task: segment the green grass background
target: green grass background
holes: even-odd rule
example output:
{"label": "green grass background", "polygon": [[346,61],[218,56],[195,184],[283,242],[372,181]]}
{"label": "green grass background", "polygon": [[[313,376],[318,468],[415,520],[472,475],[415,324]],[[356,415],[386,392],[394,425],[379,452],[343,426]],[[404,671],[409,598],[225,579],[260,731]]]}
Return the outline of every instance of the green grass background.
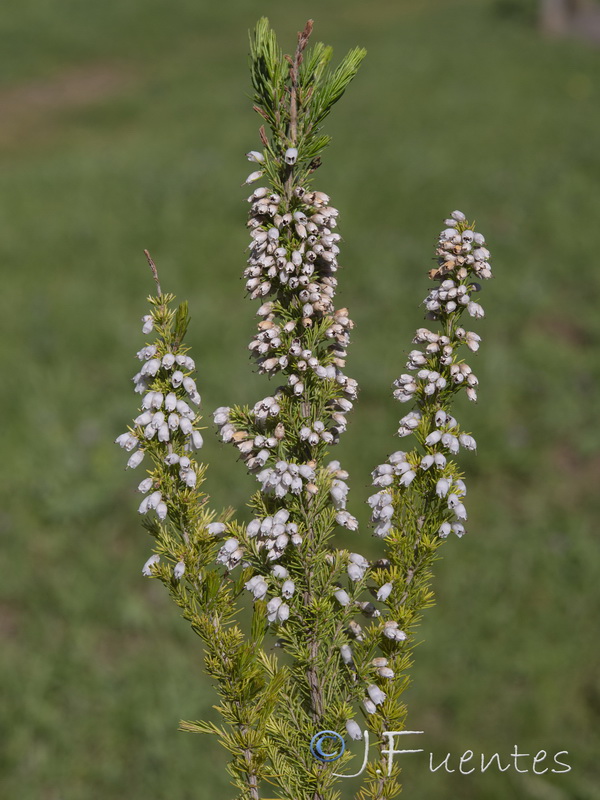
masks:
{"label": "green grass background", "polygon": [[[359,76],[328,122],[334,141],[316,182],[340,208],[344,251],[339,300],[357,321],[347,370],[361,385],[360,399],[337,453],[352,475],[350,508],[363,521],[362,548],[370,546],[364,506],[369,472],[393,447],[397,419],[405,410],[391,399],[390,383],[402,371],[412,332],[420,324],[433,244],[442,219],[455,207],[476,218],[493,251],[496,278],[483,288],[482,350],[472,359],[480,379],[480,402],[459,407],[460,420],[478,439],[479,453],[462,457],[469,488],[469,536],[447,544],[436,573],[437,606],[426,614],[408,696],[410,728],[426,730],[417,745],[427,753],[405,757],[404,795],[416,800],[525,798],[588,800],[600,799],[599,570],[599,387],[600,51],[582,43],[541,39],[524,13],[499,14],[493,0],[386,0],[303,3],[183,0],[5,0],[0,17],[0,262],[2,266],[2,404],[0,637],[0,797],[9,800],[208,800],[233,796],[225,775],[225,752],[209,739],[176,732],[178,721],[212,714],[213,691],[202,675],[201,648],[160,587],[139,574],[150,544],[136,514],[136,474],[125,474],[123,453],[112,443],[137,408],[130,381],[143,338],[138,325],[151,284],[142,249],[148,247],[159,265],[164,286],[191,301],[191,336],[206,412],[222,404],[256,401],[273,386],[252,372],[245,348],[254,328],[254,306],[243,298],[247,165],[242,154],[259,143],[247,76],[247,29],[266,13],[288,49],[308,15],[316,19],[316,35],[342,52],[359,43],[370,51]],[[430,774],[425,754],[510,753],[516,743],[526,753],[569,751],[567,775],[519,773]],[[208,435],[209,489],[216,505],[243,505],[253,485],[232,452]],[[528,0],[503,9],[529,12]]]}

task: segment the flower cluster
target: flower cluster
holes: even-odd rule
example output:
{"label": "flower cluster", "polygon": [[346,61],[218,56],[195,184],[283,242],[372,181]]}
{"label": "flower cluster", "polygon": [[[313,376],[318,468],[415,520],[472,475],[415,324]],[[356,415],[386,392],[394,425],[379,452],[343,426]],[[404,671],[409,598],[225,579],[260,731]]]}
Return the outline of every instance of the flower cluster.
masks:
{"label": "flower cluster", "polygon": [[[133,378],[136,392],[144,394],[140,412],[135,418],[129,431],[117,437],[116,443],[128,451],[135,450],[126,464],[133,469],[141,463],[148,448],[158,453],[157,447],[151,448],[150,443],[173,443],[184,451],[201,448],[203,444],[202,436],[197,427],[200,415],[188,404],[198,405],[201,400],[194,380],[191,376],[195,368],[194,360],[184,353],[173,353],[157,345],[147,345],[136,354],[144,363],[141,369]],[[160,492],[155,491],[140,504],[140,514],[154,509],[161,520],[166,517],[166,505]],[[171,452],[167,457],[169,466],[179,465],[179,478],[188,485],[192,478],[185,476],[193,474],[189,458],[180,464],[178,454]],[[154,328],[154,316],[147,315],[142,318],[144,332],[148,333]],[[146,493],[155,485],[150,478],[140,482],[139,491]]]}
{"label": "flower cluster", "polygon": [[309,442],[309,444],[314,445],[318,444],[320,440],[330,444],[334,441],[334,435],[325,429],[325,425],[322,421],[318,420],[308,426],[307,424],[300,429],[300,439]]}
{"label": "flower cluster", "polygon": [[[445,220],[446,228],[441,232],[436,253],[438,260],[438,268],[433,270],[430,274],[433,279],[438,279],[448,274],[453,274],[460,283],[472,274],[481,279],[488,279],[492,277],[492,271],[489,263],[490,253],[485,246],[485,237],[466,225],[466,218],[462,211],[454,211],[449,219]],[[455,292],[454,297],[462,296],[465,292]]]}
{"label": "flower cluster", "polygon": [[[351,400],[356,398],[357,384],[342,373],[352,324],[346,309],[335,310],[333,303],[337,281],[335,274],[339,267],[338,260],[340,235],[334,232],[339,212],[329,204],[329,197],[322,192],[306,190],[297,185],[290,197],[275,193],[264,187],[257,188],[248,199],[251,205],[248,225],[251,230],[250,254],[245,272],[246,287],[253,298],[271,295],[275,298],[263,303],[257,312],[261,318],[257,334],[249,346],[262,372],[272,373],[283,370],[287,373],[289,390],[296,397],[304,397],[314,377],[324,381],[335,381],[341,388],[347,402],[339,404],[342,397],[331,398],[329,420],[315,420],[323,425],[320,438],[329,444],[345,429],[346,421],[343,416],[352,406]],[[304,333],[312,329],[310,345]],[[332,414],[342,414],[337,419]]]}
{"label": "flower cluster", "polygon": [[307,464],[288,463],[280,459],[272,468],[267,468],[258,473],[257,478],[261,483],[263,493],[273,492],[276,498],[283,498],[287,493],[300,494],[305,487],[311,487],[315,476],[314,469]]}
{"label": "flower cluster", "polygon": [[289,521],[290,515],[286,508],[282,508],[273,515],[261,519],[255,518],[247,525],[247,536],[256,540],[256,545],[258,550],[264,549],[268,554],[269,560],[276,560],[281,557],[289,543],[298,546],[302,543],[302,537],[298,530],[297,523]]}
{"label": "flower cluster", "polygon": [[[295,592],[295,582],[290,579],[288,570],[281,565],[275,565],[272,569],[269,577],[278,594],[273,595],[267,606],[268,621],[281,623],[286,621],[289,616],[289,607],[284,601],[291,598]],[[269,589],[269,583],[263,576],[255,575],[245,583],[245,588],[252,593],[256,600],[266,599]],[[283,582],[279,586],[276,581]]]}
{"label": "flower cluster", "polygon": [[[179,520],[183,519],[181,505],[194,502],[197,496],[195,492],[199,477],[197,464],[193,457],[193,452],[203,447],[203,439],[199,426],[201,417],[196,408],[202,401],[194,379],[195,363],[172,329],[177,316],[169,307],[173,295],[160,295],[151,299],[154,311],[142,318],[144,334],[156,333],[157,341],[140,349],[136,356],[144,363],[133,379],[135,391],[142,395],[141,407],[129,430],[117,437],[116,442],[131,454],[127,463],[128,468],[138,467],[148,453],[152,463],[147,475],[138,485],[138,491],[145,496],[139,506],[139,514],[146,515],[153,511],[158,522],[164,522],[173,511]],[[155,553],[143,566],[143,575],[152,575],[161,558]],[[177,581],[185,574],[185,562],[177,560],[172,574]]]}
{"label": "flower cluster", "polygon": [[416,401],[416,408],[400,419],[398,431],[400,438],[415,434],[423,449],[407,453],[400,451],[394,453],[372,472],[373,485],[382,490],[369,498],[376,535],[386,536],[393,532],[397,506],[402,505],[401,493],[414,483],[417,476],[423,476],[417,490],[446,504],[437,533],[443,539],[452,531],[461,537],[464,532],[463,521],[468,517],[463,501],[467,489],[450,458],[461,449],[476,450],[475,438],[461,430],[457,420],[446,410],[454,394],[464,387],[468,399],[476,401],[478,380],[471,367],[460,358],[458,350],[463,343],[472,352],[477,352],[481,340],[478,334],[466,330],[458,324],[461,314],[465,311],[475,319],[484,316],[483,308],[470,297],[482,287],[473,278],[485,279],[491,277],[489,262],[490,253],[483,245],[485,241],[483,235],[473,231],[462,212],[456,211],[445,221],[446,227],[440,235],[436,253],[439,265],[429,276],[441,282],[439,287],[431,290],[424,303],[428,318],[441,323],[442,333],[423,328],[417,330],[413,343],[423,345],[423,349],[412,349],[408,355],[407,370],[394,383],[394,396],[401,402]]}
{"label": "flower cluster", "polygon": [[216,559],[217,563],[222,564],[229,570],[235,568],[240,562],[244,554],[243,548],[237,538],[232,537],[224,542],[219,551]]}
{"label": "flower cluster", "polygon": [[[321,192],[308,192],[298,186],[294,193],[303,204],[291,209],[283,197],[265,187],[261,187],[254,190],[248,200],[251,204],[251,212],[248,223],[252,239],[251,252],[244,275],[247,289],[253,298],[264,297],[281,289],[299,290],[305,316],[310,317],[315,313],[327,311],[331,305],[331,299],[336,282],[330,278],[337,269],[338,243],[342,237],[332,231],[337,225],[338,210],[329,205],[329,197]],[[292,251],[286,245],[283,239],[292,240],[295,246]],[[316,273],[319,277],[318,283],[311,280]]]}
{"label": "flower cluster", "polygon": [[[297,515],[301,502],[317,493],[319,481],[315,467],[325,447],[336,443],[347,426],[347,416],[358,394],[357,382],[343,373],[347,346],[353,325],[347,310],[334,307],[340,236],[335,230],[339,214],[325,193],[307,190],[298,185],[280,192],[260,186],[249,198],[250,255],[244,275],[251,298],[260,299],[258,331],[248,346],[261,372],[270,374],[284,372],[288,382],[250,408],[219,407],[213,414],[222,441],[235,445],[248,470],[256,475],[268,513],[254,519],[247,527],[246,536],[255,542],[245,556],[256,572],[246,584],[257,600],[266,595],[265,555],[268,563],[282,558],[288,545],[301,546],[305,522]],[[359,522],[345,509],[348,491],[347,474],[334,461],[321,479],[328,481],[337,524],[356,531]],[[225,542],[218,556],[229,569],[241,562],[238,541]],[[287,603],[267,611],[268,620],[280,624],[288,619]],[[252,150],[247,158],[264,166],[265,154]],[[259,179],[264,171],[259,169],[248,178],[249,183]]]}

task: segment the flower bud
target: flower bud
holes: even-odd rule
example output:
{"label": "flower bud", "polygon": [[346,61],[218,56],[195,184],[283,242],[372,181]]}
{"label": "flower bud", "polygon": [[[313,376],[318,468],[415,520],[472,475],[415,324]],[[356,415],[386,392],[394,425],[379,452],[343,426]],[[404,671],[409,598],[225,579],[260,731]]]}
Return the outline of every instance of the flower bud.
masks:
{"label": "flower bud", "polygon": [[393,670],[391,668],[387,667],[382,667],[378,669],[378,673],[380,677],[384,678],[389,679],[393,678],[395,674]]}
{"label": "flower bud", "polygon": [[350,598],[347,592],[342,589],[338,589],[334,594],[334,595],[338,601],[342,606],[346,606],[350,604]]}
{"label": "flower bud", "polygon": [[203,444],[203,438],[200,432],[196,430],[194,430],[191,435],[191,441],[193,448],[197,450],[202,448]]}
{"label": "flower bud", "polygon": [[354,740],[362,740],[363,734],[358,723],[354,720],[351,719],[346,721],[346,728],[349,736]]}
{"label": "flower bud", "polygon": [[127,463],[127,468],[136,468],[142,461],[144,457],[144,450],[140,449],[133,453],[130,457]]}
{"label": "flower bud", "polygon": [[226,529],[226,525],[223,523],[217,522],[207,524],[207,530],[209,534],[214,535],[219,535],[223,533]]}
{"label": "flower bud", "polygon": [[185,571],[185,564],[183,561],[179,561],[175,566],[173,572],[173,576],[175,580],[180,580],[183,575],[184,575]]}
{"label": "flower bud", "polygon": [[378,601],[382,601],[383,602],[387,600],[391,593],[393,589],[393,583],[389,582],[383,585],[378,589],[376,597]]}
{"label": "flower bud", "polygon": [[350,646],[345,644],[340,647],[340,652],[342,659],[345,664],[351,664],[353,659],[352,654],[352,650]]}
{"label": "flower bud", "polygon": [[437,481],[436,488],[436,493],[438,497],[444,497],[447,493],[449,489],[450,485],[450,481],[446,478],[442,478]]}
{"label": "flower bud", "polygon": [[372,700],[368,699],[364,699],[363,701],[363,705],[365,709],[368,714],[373,714],[377,711],[375,703]]}
{"label": "flower bud", "polygon": [[153,554],[145,563],[143,566],[142,573],[145,576],[152,576],[152,567],[157,564],[160,560],[160,556],[157,554]]}
{"label": "flower bud", "polygon": [[264,174],[262,170],[258,170],[260,171],[255,171],[250,174],[245,181],[245,184],[250,184],[258,180]]}

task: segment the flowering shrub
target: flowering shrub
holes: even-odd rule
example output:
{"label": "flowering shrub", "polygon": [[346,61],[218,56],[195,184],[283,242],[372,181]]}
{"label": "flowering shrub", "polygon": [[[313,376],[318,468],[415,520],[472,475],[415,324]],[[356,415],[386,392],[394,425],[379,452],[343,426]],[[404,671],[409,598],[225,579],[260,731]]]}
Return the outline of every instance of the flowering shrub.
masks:
{"label": "flowering shrub", "polygon": [[[428,275],[436,283],[423,302],[431,328],[417,329],[404,373],[394,383],[394,397],[413,408],[399,420],[398,436],[413,437],[413,449],[395,451],[371,472],[375,491],[369,498],[373,534],[381,540],[378,560],[337,547],[334,540],[340,526],[358,534],[358,520],[347,511],[348,473],[328,453],[343,433],[358,392],[357,382],[343,372],[353,323],[347,309],[334,307],[341,238],[337,232],[338,212],[326,194],[310,187],[328,138],[321,131],[323,121],[356,73],[365,51],[353,49],[334,71],[328,68],[332,50],[320,44],[307,48],[312,22],[300,33],[294,57],[282,56],[266,20],[259,21],[251,41],[251,65],[255,107],[270,131],[259,129],[263,150],[247,153],[256,168],[245,182],[262,184],[249,195],[249,259],[244,275],[249,296],[259,302],[257,331],[249,346],[259,372],[280,378],[276,390],[251,406],[220,407],[212,416],[222,440],[235,448],[259,487],[249,502],[253,517],[247,525],[212,510],[201,488],[207,467],[197,459],[203,444],[201,400],[194,377],[195,365],[184,342],[188,323],[187,303],[175,307],[173,295],[164,293],[150,256],[157,288],[141,330],[154,339],[137,353],[142,365],[133,380],[141,399],[140,413],[117,441],[129,453],[128,467],[148,469],[139,486],[144,527],[154,536],[154,551],[143,567],[143,575],[160,579],[205,645],[206,669],[217,686],[223,725],[200,721],[182,723],[182,729],[216,735],[232,756],[228,769],[241,798],[258,800],[267,782],[286,800],[320,800],[337,797],[336,784],[352,756],[347,752],[333,765],[314,756],[308,744],[318,731],[344,731],[349,739],[361,740],[366,729],[381,740],[368,762],[358,798],[392,798],[400,791],[397,766],[388,771],[382,732],[403,730],[406,710],[402,702],[416,629],[423,609],[432,603],[431,567],[439,548],[450,534],[464,535],[466,486],[453,456],[477,444],[451,414],[452,399],[461,390],[476,401],[477,378],[460,353],[479,350],[480,337],[461,325],[463,314],[478,319],[485,313],[473,297],[491,274],[484,238],[457,210],[446,220],[436,247],[437,266]],[[238,621],[239,608],[251,604],[253,613],[247,629]]]}

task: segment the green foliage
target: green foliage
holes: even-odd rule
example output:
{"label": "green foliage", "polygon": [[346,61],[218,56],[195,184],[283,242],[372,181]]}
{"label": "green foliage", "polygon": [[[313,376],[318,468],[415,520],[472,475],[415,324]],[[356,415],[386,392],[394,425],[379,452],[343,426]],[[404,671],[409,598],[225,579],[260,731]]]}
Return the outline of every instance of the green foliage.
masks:
{"label": "green foliage", "polygon": [[250,70],[255,102],[268,118],[270,124],[273,129],[278,129],[280,124],[279,114],[285,95],[288,67],[278,46],[275,34],[270,28],[267,18],[263,18],[257,23],[254,33],[250,38]]}
{"label": "green foliage", "polygon": [[271,134],[270,140],[264,139],[266,146],[264,169],[274,187],[282,192],[289,172],[283,169],[283,155],[289,146],[297,147],[300,152],[295,170],[295,185],[307,186],[307,178],[318,165],[317,159],[330,141],[330,137],[321,133],[322,124],[334,105],[343,95],[349,83],[353,80],[367,51],[356,47],[348,53],[333,72],[328,66],[333,54],[332,48],[318,42],[305,50],[312,27],[312,21],[308,22],[306,31],[298,35],[299,43],[295,55],[285,60],[266,18],[262,18],[257,24],[250,40],[250,65],[255,107],[268,124]]}
{"label": "green foliage", "polygon": [[325,119],[334,105],[343,95],[347,87],[356,75],[361,64],[367,53],[363,48],[355,48],[348,53],[334,72],[328,74],[324,73],[321,62],[312,74],[308,72],[306,78],[306,93],[310,95],[310,109],[307,115],[306,126],[304,133],[306,144],[310,144],[310,139]]}

